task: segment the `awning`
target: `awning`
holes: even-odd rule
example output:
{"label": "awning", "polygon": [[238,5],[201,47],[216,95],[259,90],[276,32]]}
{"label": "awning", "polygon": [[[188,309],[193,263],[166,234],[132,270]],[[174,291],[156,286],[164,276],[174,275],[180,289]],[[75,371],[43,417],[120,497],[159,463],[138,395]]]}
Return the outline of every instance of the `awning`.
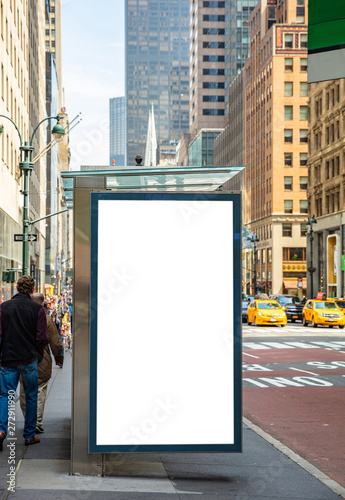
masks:
{"label": "awning", "polygon": [[[298,289],[298,280],[296,279],[292,279],[294,280],[284,280],[284,287],[287,289]],[[303,287],[301,288],[306,289],[307,287],[307,282],[306,278],[303,278]]]}

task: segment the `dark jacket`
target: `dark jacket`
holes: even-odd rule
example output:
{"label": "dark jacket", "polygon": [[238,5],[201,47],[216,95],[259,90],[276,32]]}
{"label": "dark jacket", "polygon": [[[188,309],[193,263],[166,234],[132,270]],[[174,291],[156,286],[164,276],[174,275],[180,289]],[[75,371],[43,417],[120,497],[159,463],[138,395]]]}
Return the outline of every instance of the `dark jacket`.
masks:
{"label": "dark jacket", "polygon": [[46,382],[51,378],[52,368],[52,360],[50,350],[51,350],[54,356],[56,363],[63,364],[64,359],[63,356],[63,347],[61,342],[54,322],[47,312],[46,316],[48,328],[49,343],[44,349],[44,353],[42,362],[38,366],[38,381],[39,385]]}
{"label": "dark jacket", "polygon": [[19,292],[10,299],[0,305],[0,357],[2,366],[16,366],[30,364],[38,358],[40,362],[43,357],[43,351],[48,342],[48,337],[46,316],[43,306],[32,300],[29,294]]}

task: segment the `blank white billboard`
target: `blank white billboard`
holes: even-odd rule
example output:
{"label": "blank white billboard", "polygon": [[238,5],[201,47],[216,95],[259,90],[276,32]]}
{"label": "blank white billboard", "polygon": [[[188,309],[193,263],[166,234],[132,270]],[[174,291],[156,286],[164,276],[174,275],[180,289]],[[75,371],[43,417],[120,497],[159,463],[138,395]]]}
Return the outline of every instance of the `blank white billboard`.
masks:
{"label": "blank white billboard", "polygon": [[218,445],[235,445],[234,406],[234,257],[233,202],[226,199],[184,199],[177,196],[160,199],[110,198],[98,196],[93,215],[91,248],[93,252],[91,308],[93,316],[91,349],[92,383],[95,393],[91,405],[92,422],[90,451],[137,451],[155,449],[217,449]]}

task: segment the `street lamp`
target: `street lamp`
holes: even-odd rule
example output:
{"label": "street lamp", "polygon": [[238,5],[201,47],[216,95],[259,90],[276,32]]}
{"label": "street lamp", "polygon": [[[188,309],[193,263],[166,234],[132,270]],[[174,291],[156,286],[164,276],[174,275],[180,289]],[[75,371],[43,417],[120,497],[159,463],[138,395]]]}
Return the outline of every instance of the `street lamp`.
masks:
{"label": "street lamp", "polygon": [[259,239],[257,235],[253,234],[250,241],[253,245],[254,257],[254,296],[256,296],[257,290],[257,281],[256,264],[256,260],[257,244],[259,241]]}
{"label": "street lamp", "polygon": [[313,238],[314,240],[313,233],[313,224],[317,223],[314,214],[311,219],[309,216],[306,225],[308,228],[309,237],[310,241],[310,259],[309,266],[307,270],[310,274],[310,286],[311,298],[313,298],[313,290],[314,292],[313,283],[313,273],[314,273],[316,269],[313,265]]}
{"label": "street lamp", "polygon": [[[33,142],[35,134],[38,128],[44,121],[57,119],[57,122],[53,128],[52,133],[56,141],[60,141],[65,134],[64,127],[59,123],[60,119],[60,115],[45,118],[38,123],[32,134],[30,142],[25,142],[23,146],[22,138],[18,127],[12,119],[5,115],[0,115],[0,118],[7,118],[14,126],[18,133],[20,141],[20,159],[19,168],[24,174],[23,203],[23,275],[28,275],[28,259],[29,255],[28,238],[28,231],[30,223],[28,219],[28,196],[29,172],[31,172],[33,168],[32,156],[33,152]],[[0,135],[3,131],[3,126],[0,124]],[[24,153],[24,161],[22,161],[22,153]]]}

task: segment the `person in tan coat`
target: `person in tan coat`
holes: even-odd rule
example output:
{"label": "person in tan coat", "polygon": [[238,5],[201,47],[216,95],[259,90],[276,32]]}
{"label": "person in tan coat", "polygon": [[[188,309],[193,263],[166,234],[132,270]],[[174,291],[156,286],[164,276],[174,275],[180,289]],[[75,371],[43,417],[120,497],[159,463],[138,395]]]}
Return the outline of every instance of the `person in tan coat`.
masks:
{"label": "person in tan coat", "polygon": [[[47,309],[45,309],[48,329],[49,344],[45,347],[42,360],[38,365],[38,391],[37,416],[36,433],[43,433],[44,431],[42,426],[44,410],[47,393],[48,384],[52,374],[52,359],[50,351],[52,352],[55,359],[56,365],[62,368],[63,362],[63,349],[56,326]],[[25,414],[25,395],[21,381],[20,392],[20,405],[24,416]],[[33,293],[30,298],[40,304],[44,305],[44,296],[40,293]]]}

